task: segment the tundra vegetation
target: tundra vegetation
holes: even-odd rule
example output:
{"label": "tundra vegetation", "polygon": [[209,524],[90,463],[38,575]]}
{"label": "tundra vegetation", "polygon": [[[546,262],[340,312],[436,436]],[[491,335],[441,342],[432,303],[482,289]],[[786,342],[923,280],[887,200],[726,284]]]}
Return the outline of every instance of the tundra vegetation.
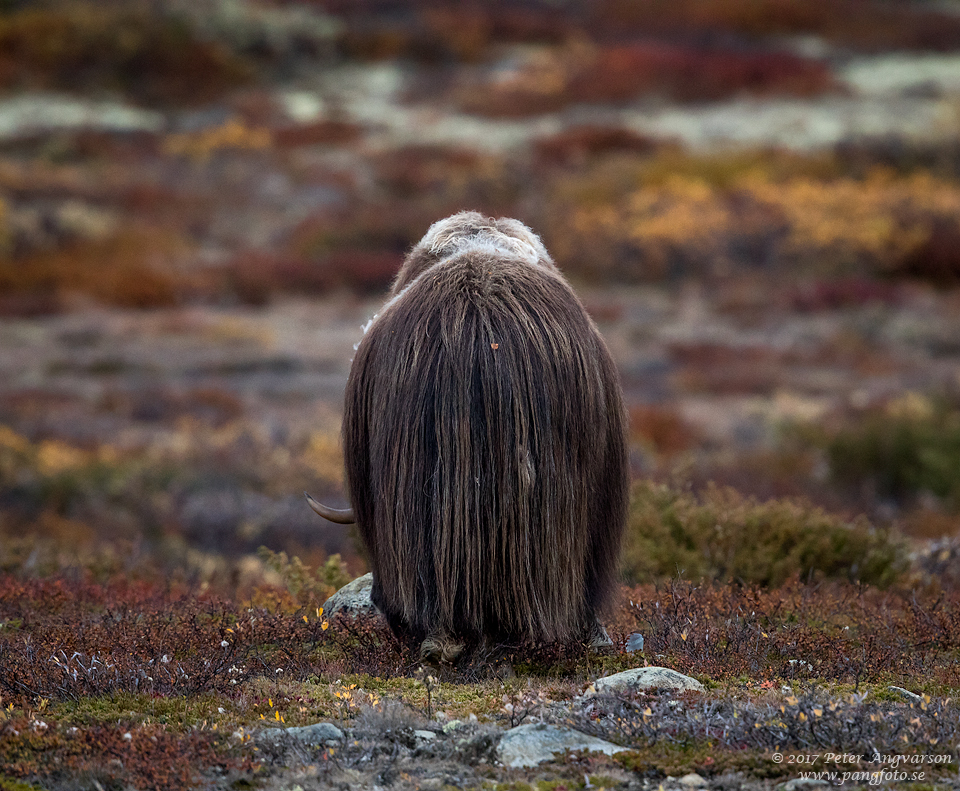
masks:
{"label": "tundra vegetation", "polygon": [[[912,791],[956,786],[960,618],[960,162],[952,64],[960,51],[960,20],[951,3],[777,0],[521,3],[162,0],[0,0],[0,789],[362,788],[667,788],[694,771],[712,788],[771,788],[805,770],[879,770],[871,756],[943,757],[919,780],[879,779]],[[576,645],[508,644],[496,661],[428,668],[378,620],[343,621],[321,611],[328,595],[369,568],[349,527],[321,525],[301,501],[303,489],[343,506],[345,490],[340,404],[361,325],[378,309],[406,254],[434,221],[464,209],[519,219],[536,231],[604,336],[623,382],[632,483],[617,590],[602,617],[617,650],[599,657]],[[719,129],[727,107],[756,127],[768,108],[837,119],[867,111],[870,122],[831,140],[784,135],[777,145],[687,145],[688,123]],[[535,721],[572,727],[629,749],[611,757],[573,753],[529,770],[495,762],[502,730]],[[646,664],[671,668],[701,680],[704,693],[584,694],[597,677]],[[268,734],[321,721],[335,724],[347,737],[318,745]],[[880,79],[891,59],[913,80],[887,87],[850,78],[856,65]],[[918,136],[907,122],[929,110],[937,120]],[[638,632],[643,651],[624,650]]]}

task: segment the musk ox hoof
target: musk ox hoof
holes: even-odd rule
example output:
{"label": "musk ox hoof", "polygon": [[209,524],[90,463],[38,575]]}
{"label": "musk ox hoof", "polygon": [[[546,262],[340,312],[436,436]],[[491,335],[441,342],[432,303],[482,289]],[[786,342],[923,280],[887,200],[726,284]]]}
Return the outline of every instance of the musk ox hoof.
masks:
{"label": "musk ox hoof", "polygon": [[603,625],[596,619],[588,635],[586,643],[589,650],[599,654],[613,654],[615,649],[614,644]]}
{"label": "musk ox hoof", "polygon": [[420,657],[422,661],[438,663],[453,663],[460,657],[466,646],[462,643],[458,642],[448,635],[435,633],[428,636],[422,643],[420,649]]}

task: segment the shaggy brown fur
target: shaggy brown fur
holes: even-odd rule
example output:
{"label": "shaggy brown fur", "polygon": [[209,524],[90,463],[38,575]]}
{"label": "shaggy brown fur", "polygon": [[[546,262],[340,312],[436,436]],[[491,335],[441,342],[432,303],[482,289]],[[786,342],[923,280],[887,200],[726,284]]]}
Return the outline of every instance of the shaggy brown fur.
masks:
{"label": "shaggy brown fur", "polygon": [[424,642],[425,652],[440,644],[447,658],[457,655],[456,642],[586,639],[614,581],[627,503],[627,472],[623,407],[617,372],[595,326],[535,235],[520,222],[464,212],[435,224],[411,252],[396,279],[391,296],[360,342],[347,385],[343,437],[349,487],[359,532],[367,550],[374,577],[373,599],[398,634]]}

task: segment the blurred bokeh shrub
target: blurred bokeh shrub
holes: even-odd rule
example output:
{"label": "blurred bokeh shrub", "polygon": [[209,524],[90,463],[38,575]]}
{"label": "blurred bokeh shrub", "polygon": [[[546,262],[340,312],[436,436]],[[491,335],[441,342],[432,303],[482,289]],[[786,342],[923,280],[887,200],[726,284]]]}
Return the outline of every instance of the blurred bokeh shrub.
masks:
{"label": "blurred bokeh shrub", "polygon": [[892,532],[871,526],[863,517],[851,522],[799,500],[782,499],[759,502],[732,489],[709,486],[699,495],[660,484],[641,482],[634,484],[622,558],[623,576],[628,583],[678,577],[695,583],[704,580],[731,581],[777,587],[792,578],[809,579],[837,578],[883,586],[899,582],[909,566],[904,547]]}
{"label": "blurred bokeh shrub", "polygon": [[647,97],[683,102],[715,101],[739,95],[776,95],[812,96],[838,87],[828,66],[820,61],[785,52],[713,48],[663,42],[648,42],[597,47],[577,42],[567,47],[534,51],[505,74],[495,68],[466,76],[453,88],[451,98],[463,111],[492,117],[522,117],[557,111],[572,104],[614,104]]}
{"label": "blurred bokeh shrub", "polygon": [[252,79],[251,64],[218,42],[199,38],[183,18],[149,9],[145,4],[82,1],[34,3],[0,13],[0,89],[24,89],[89,90],[94,87],[122,92],[149,103],[202,103]]}
{"label": "blurred bokeh shrub", "polygon": [[928,3],[869,0],[833,0],[827,3],[811,3],[804,0],[614,0],[575,0],[561,4],[545,0],[521,4],[508,0],[466,5],[443,2],[395,2],[388,0],[358,3],[347,0],[322,0],[318,4],[347,22],[337,44],[344,55],[375,59],[403,57],[429,62],[477,61],[502,42],[556,44],[578,39],[663,36],[695,38],[712,34],[714,41],[739,37],[748,41],[768,36],[818,36],[842,46],[869,51],[892,48],[946,51],[960,47],[960,19]]}
{"label": "blurred bokeh shrub", "polygon": [[[342,490],[343,466],[338,436],[318,431],[289,438],[280,445],[262,430],[241,419],[224,421],[214,415],[215,426],[185,414],[176,420],[180,427],[128,448],[104,442],[87,448],[55,438],[32,439],[0,424],[0,554],[3,571],[43,575],[67,568],[96,566],[115,571],[129,561],[147,568],[187,569],[202,575],[225,572],[224,558],[238,559],[265,544],[277,550],[286,547],[297,551],[308,564],[320,565],[336,551],[357,569],[363,566],[346,531],[328,530],[306,506],[300,493],[308,488],[327,498]],[[328,570],[320,581],[337,582],[336,569]],[[205,404],[210,396],[199,394]]]}
{"label": "blurred bokeh shrub", "polygon": [[649,2],[633,2],[629,0],[601,0],[593,6],[593,17],[598,28],[610,31],[620,29],[665,33],[720,31],[755,37],[774,35],[818,35],[836,43],[868,50],[891,48],[910,49],[949,50],[960,47],[960,20],[955,16],[938,9],[911,2],[882,3],[875,0],[833,0],[827,3],[811,3],[801,0],[655,0]]}
{"label": "blurred bokeh shrub", "polygon": [[960,410],[947,399],[909,393],[882,406],[864,410],[838,427],[822,429],[819,441],[824,447],[832,476],[839,484],[861,490],[871,496],[895,501],[903,505],[913,504],[918,498],[933,496],[943,506],[953,511],[960,511]]}
{"label": "blurred bokeh shrub", "polygon": [[137,308],[168,306],[180,301],[191,279],[181,268],[180,272],[173,261],[183,246],[177,236],[153,230],[129,228],[101,239],[75,239],[57,248],[36,250],[23,257],[5,257],[0,253],[0,308],[5,313],[30,313],[32,306],[60,309],[73,295],[82,294],[104,304]]}
{"label": "blurred bokeh shrub", "polygon": [[[690,167],[666,168],[655,162],[609,162],[587,173],[559,180],[543,215],[544,235],[567,270],[594,279],[640,282],[728,272],[735,268],[761,269],[832,277],[858,275],[922,277],[942,284],[960,280],[960,256],[947,241],[960,233],[960,185],[923,172],[901,177],[878,167],[862,178],[782,174],[758,161],[754,168],[745,168],[743,160],[720,164],[708,158],[699,174]],[[813,170],[825,165],[815,159],[799,168]]]}
{"label": "blurred bokeh shrub", "polygon": [[[960,283],[960,157],[951,147],[910,156],[890,146],[843,146],[814,154],[771,151],[692,153],[619,126],[579,124],[535,138],[528,150],[476,150],[464,144],[407,143],[384,149],[366,145],[366,129],[335,117],[301,124],[278,119],[274,100],[247,96],[247,104],[267,107],[255,121],[238,111],[219,113],[208,123],[162,134],[62,136],[56,158],[40,145],[35,156],[0,161],[0,315],[27,315],[62,311],[79,297],[104,304],[145,308],[195,302],[240,302],[261,305],[283,294],[319,294],[345,288],[363,294],[386,290],[406,252],[436,219],[464,209],[520,218],[536,230],[562,269],[575,280],[596,283],[675,283],[685,278],[772,273],[782,281],[846,282],[850,300],[879,280],[920,279],[945,288]],[[232,173],[268,172],[299,206],[253,240],[244,237],[252,203],[261,200],[255,175],[241,190],[216,187]],[[812,306],[834,298],[825,293],[797,296]],[[237,220],[225,205],[237,203]],[[939,155],[952,166],[938,168]]]}

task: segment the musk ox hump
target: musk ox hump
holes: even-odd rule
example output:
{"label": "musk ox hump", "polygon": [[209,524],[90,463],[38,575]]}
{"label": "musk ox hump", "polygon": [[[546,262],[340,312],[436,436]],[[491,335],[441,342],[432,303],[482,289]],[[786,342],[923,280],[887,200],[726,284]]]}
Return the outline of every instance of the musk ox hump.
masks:
{"label": "musk ox hump", "polygon": [[422,239],[410,252],[400,270],[391,290],[391,296],[395,297],[428,269],[439,262],[460,252],[485,250],[495,257],[504,256],[518,259],[554,272],[560,273],[539,237],[520,221],[507,218],[494,219],[485,217],[477,212],[462,212],[434,223]]}

